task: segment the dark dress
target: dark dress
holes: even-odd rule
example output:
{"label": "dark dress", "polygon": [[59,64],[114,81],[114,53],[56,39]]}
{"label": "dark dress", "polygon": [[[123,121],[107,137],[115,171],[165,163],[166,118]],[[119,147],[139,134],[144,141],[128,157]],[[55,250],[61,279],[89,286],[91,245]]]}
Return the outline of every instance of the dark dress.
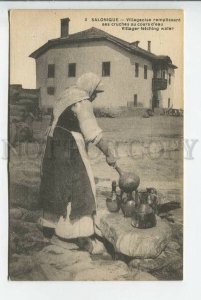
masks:
{"label": "dark dress", "polygon": [[67,109],[60,117],[56,126],[52,137],[48,136],[45,152],[42,164],[42,172],[40,190],[40,204],[44,211],[48,213],[53,214],[58,217],[61,216],[66,216],[67,203],[71,202],[71,208],[70,219],[72,220],[87,215],[93,215],[96,210],[95,201],[90,182],[86,169],[74,138],[71,133],[71,131],[80,132],[78,120],[73,114],[71,110]]}

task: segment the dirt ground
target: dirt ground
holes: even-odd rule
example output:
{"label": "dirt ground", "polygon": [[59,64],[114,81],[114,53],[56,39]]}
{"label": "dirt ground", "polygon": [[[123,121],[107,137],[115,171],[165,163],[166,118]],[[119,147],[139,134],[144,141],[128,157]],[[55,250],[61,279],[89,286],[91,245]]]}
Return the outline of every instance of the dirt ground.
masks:
{"label": "dirt ground", "polygon": [[[106,118],[99,118],[98,122],[104,133],[104,137],[111,143],[114,153],[118,158],[118,163],[123,170],[128,171],[134,171],[141,177],[140,188],[150,187],[154,187],[165,196],[160,198],[167,202],[171,200],[178,202],[182,205],[183,199],[182,191],[183,163],[183,120],[181,117],[161,116],[154,116],[146,119],[141,117],[130,117]],[[20,208],[37,211],[37,200],[35,196],[37,193],[40,180],[40,170],[42,155],[45,143],[44,138],[50,119],[43,119],[43,122],[34,122],[34,135],[35,141],[32,143],[20,145],[10,151],[10,163],[9,167],[10,175],[10,210]],[[89,146],[89,155],[97,186],[97,195],[103,198],[105,191],[110,191],[112,179],[118,180],[118,176],[117,172],[106,164],[104,156],[100,152],[95,146]],[[45,246],[40,235],[39,242],[33,241],[30,233],[31,245],[24,247],[27,242],[22,242],[20,233],[18,231],[23,227],[21,223],[16,225],[14,221],[14,230],[11,235],[11,261],[14,263],[19,260],[19,255],[30,255],[30,249],[25,247],[33,247],[35,253]],[[179,230],[176,231],[177,239],[181,239],[182,232],[180,220],[182,219],[182,208],[177,213],[175,218],[179,220]],[[10,218],[11,224],[15,218],[19,221],[18,214],[20,213],[13,210],[14,218]],[[37,215],[30,220],[35,224]],[[33,189],[34,193],[30,196],[29,188]],[[22,187],[21,192],[19,187]]]}
{"label": "dirt ground", "polygon": [[[118,164],[124,171],[134,171],[141,177],[140,189],[151,185],[160,190],[167,189],[169,190],[176,189],[182,193],[183,156],[182,140],[183,136],[183,129],[182,125],[183,119],[179,117],[161,116],[155,116],[147,119],[141,117],[113,118],[99,118],[98,122],[103,131],[105,137],[110,143],[116,157],[118,157]],[[34,127],[34,136],[36,141],[32,144],[19,146],[11,152],[10,167],[11,174],[23,168],[26,173],[32,171],[32,175],[38,172],[40,168],[42,154],[44,147],[44,136],[49,123],[49,119],[44,119],[43,122],[35,122]],[[89,155],[94,173],[97,182],[105,182],[106,186],[113,180],[117,180],[118,176],[117,172],[106,164],[104,156],[101,153],[95,146],[90,145],[89,150]],[[36,179],[33,175],[32,180]]]}
{"label": "dirt ground", "polygon": [[[183,157],[182,140],[183,133],[182,124],[183,119],[164,116],[155,116],[147,119],[139,117],[131,118],[99,119],[98,121],[104,133],[105,138],[110,141],[114,149],[114,153],[119,157],[118,164],[126,171],[135,171],[140,176],[141,180],[140,187],[144,188],[146,186],[154,186],[159,189],[178,189],[182,190]],[[91,158],[93,168],[96,177],[104,179],[117,179],[118,177],[115,171],[104,163],[104,157],[93,147],[91,147],[89,154]]]}

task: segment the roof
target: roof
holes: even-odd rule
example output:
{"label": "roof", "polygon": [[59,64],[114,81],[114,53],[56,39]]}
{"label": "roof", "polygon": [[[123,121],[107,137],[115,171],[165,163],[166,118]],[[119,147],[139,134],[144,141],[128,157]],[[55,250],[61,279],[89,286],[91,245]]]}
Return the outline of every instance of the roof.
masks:
{"label": "roof", "polygon": [[98,29],[94,27],[89,28],[89,29],[72,34],[71,34],[64,38],[59,38],[50,40],[46,43],[30,54],[30,57],[37,59],[37,58],[50,49],[55,48],[58,46],[62,45],[66,45],[81,42],[79,43],[85,42],[105,40],[110,42],[129,52],[147,59],[153,62],[161,61],[167,63],[170,67],[174,68],[178,68],[174,65],[173,65],[171,60],[169,56],[162,56],[156,55],[140,47],[121,39],[106,32],[102,30]]}

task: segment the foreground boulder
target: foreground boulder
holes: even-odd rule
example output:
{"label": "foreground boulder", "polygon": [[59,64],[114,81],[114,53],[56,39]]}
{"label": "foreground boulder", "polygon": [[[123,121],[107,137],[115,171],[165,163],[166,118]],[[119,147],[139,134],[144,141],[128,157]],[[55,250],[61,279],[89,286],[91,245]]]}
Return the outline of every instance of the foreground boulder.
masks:
{"label": "foreground boulder", "polygon": [[167,222],[157,218],[157,226],[149,229],[138,229],[131,226],[131,218],[124,218],[121,213],[114,213],[112,214],[105,211],[97,218],[97,226],[99,227],[104,238],[110,242],[113,245],[115,252],[119,253],[135,258],[154,258],[158,256],[163,251],[170,240],[172,231],[170,227]]}

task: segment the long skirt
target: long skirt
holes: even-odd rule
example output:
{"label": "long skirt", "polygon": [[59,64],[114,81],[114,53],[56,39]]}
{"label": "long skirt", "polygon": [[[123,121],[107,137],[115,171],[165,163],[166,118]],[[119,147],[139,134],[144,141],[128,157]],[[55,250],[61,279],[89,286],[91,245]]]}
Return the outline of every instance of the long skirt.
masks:
{"label": "long skirt", "polygon": [[41,183],[40,190],[40,203],[43,209],[43,225],[49,227],[55,227],[58,235],[65,238],[75,238],[81,236],[88,236],[92,235],[94,231],[93,224],[93,218],[96,212],[95,193],[95,188],[93,176],[87,154],[84,141],[81,134],[77,132],[70,132],[64,128],[60,127],[56,127],[54,131],[53,137],[48,137],[44,157],[43,156]]}

